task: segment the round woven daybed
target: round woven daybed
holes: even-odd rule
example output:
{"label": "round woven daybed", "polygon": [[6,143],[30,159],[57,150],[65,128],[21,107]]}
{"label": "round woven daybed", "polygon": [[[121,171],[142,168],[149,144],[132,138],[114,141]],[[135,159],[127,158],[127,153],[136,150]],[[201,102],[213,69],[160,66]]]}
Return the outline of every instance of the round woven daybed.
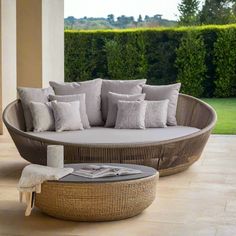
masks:
{"label": "round woven daybed", "polygon": [[211,132],[216,122],[216,113],[210,106],[196,98],[186,95],[180,94],[178,100],[177,115],[176,113],[178,126],[174,127],[139,130],[121,130],[98,127],[93,128],[86,131],[72,131],[59,133],[53,132],[45,132],[39,133],[29,132],[25,132],[25,128],[24,117],[21,102],[17,100],[8,105],[3,114],[3,120],[21,156],[28,161],[32,163],[45,165],[47,158],[47,145],[51,144],[64,145],[65,155],[65,163],[94,163],[98,162],[105,163],[118,163],[139,164],[149,166],[158,170],[161,176],[170,175],[185,170],[192,164],[199,159]]}

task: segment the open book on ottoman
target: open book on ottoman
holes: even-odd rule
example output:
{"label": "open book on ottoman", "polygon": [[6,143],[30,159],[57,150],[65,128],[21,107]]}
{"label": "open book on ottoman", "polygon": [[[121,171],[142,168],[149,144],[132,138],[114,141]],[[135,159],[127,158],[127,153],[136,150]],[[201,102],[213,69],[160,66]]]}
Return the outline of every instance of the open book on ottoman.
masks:
{"label": "open book on ottoman", "polygon": [[109,165],[87,165],[78,170],[74,171],[72,174],[87,178],[96,178],[109,177],[116,176],[129,175],[138,174],[142,173],[142,171],[130,168],[121,167]]}

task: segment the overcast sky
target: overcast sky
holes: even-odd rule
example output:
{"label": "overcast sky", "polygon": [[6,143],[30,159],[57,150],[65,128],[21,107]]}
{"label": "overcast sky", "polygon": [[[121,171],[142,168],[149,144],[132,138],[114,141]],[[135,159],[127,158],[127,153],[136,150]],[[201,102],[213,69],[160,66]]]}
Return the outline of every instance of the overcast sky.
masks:
{"label": "overcast sky", "polygon": [[170,19],[177,19],[178,12],[177,7],[178,3],[182,0],[161,0],[163,1],[157,0],[65,0],[65,11],[64,13],[65,17],[72,16],[79,18],[86,16],[89,17],[107,17],[108,14],[114,14],[116,17],[122,15],[138,17],[140,13],[143,17],[146,15],[152,16],[156,14],[162,14],[163,18]]}

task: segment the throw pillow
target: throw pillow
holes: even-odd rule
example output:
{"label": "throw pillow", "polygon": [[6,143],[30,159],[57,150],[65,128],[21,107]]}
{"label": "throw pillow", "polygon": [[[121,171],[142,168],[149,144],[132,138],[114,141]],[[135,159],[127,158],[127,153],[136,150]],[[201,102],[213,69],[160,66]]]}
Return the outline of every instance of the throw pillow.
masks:
{"label": "throw pillow", "polygon": [[54,90],[56,95],[70,95],[86,93],[86,109],[88,118],[90,125],[95,126],[104,124],[103,123],[101,109],[101,93],[102,79],[95,79],[88,81],[82,82],[60,83],[49,81],[50,85],[52,86]]}
{"label": "throw pillow", "polygon": [[149,85],[145,85],[143,88],[143,93],[147,94],[146,95],[146,100],[157,101],[168,99],[169,100],[168,109],[167,124],[170,125],[174,126],[177,125],[176,117],[176,113],[178,98],[179,92],[181,85],[180,83],[175,83],[177,84],[167,85],[155,86]]}
{"label": "throw pillow", "polygon": [[44,103],[35,102],[31,102],[30,105],[29,105],[33,121],[34,132],[52,131],[55,130],[54,119],[52,108],[50,102]]}
{"label": "throw pillow", "polygon": [[48,98],[49,94],[54,94],[54,92],[52,88],[51,87],[47,88],[42,88],[44,89],[38,88],[31,88],[19,87],[17,90],[21,101],[25,119],[26,129],[28,131],[32,131],[33,129],[33,125],[32,116],[30,111],[29,104],[32,102],[39,102],[44,103],[48,102]]}
{"label": "throw pillow", "polygon": [[103,120],[106,121],[108,113],[108,93],[111,92],[121,94],[141,94],[142,92],[142,86],[146,83],[146,79],[143,79],[139,80],[103,80],[102,83],[102,90],[101,94],[102,102],[102,110]]}
{"label": "throw pillow", "polygon": [[81,119],[83,126],[83,128],[87,129],[91,127],[90,126],[86,110],[86,95],[84,94],[78,94],[74,95],[49,95],[49,100],[51,101],[55,101],[55,100],[59,102],[68,102],[79,101],[80,103],[80,113]]}
{"label": "throw pillow", "polygon": [[120,94],[109,92],[108,95],[108,113],[106,122],[105,126],[108,127],[114,127],[116,122],[118,106],[117,105],[119,100],[126,101],[143,101],[145,98],[145,94],[133,94],[135,95]]}
{"label": "throw pillow", "polygon": [[145,129],[145,115],[147,103],[144,101],[119,101],[118,104],[118,110],[115,128],[120,129]]}
{"label": "throw pillow", "polygon": [[146,128],[162,128],[166,127],[167,122],[167,118],[168,106],[169,100],[163,100],[161,101],[146,101],[147,103],[147,105],[145,117],[145,124]]}
{"label": "throw pillow", "polygon": [[71,102],[62,102],[52,101],[52,107],[55,120],[55,128],[57,132],[61,132],[67,130],[83,130],[83,126],[80,115],[80,103],[79,101]]}

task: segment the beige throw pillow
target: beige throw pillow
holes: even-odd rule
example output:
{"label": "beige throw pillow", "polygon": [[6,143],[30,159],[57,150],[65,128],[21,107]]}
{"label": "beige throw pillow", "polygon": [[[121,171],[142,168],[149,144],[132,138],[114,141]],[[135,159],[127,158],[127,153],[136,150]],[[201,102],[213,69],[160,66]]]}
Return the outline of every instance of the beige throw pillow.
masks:
{"label": "beige throw pillow", "polygon": [[89,122],[91,126],[96,126],[103,125],[102,115],[101,110],[101,93],[102,79],[95,79],[93,80],[81,82],[61,83],[50,81],[50,86],[52,86],[54,90],[56,95],[70,95],[81,94],[85,93],[86,95],[86,109]]}
{"label": "beige throw pillow", "polygon": [[44,103],[48,102],[48,97],[50,94],[54,94],[54,92],[52,88],[51,87],[47,88],[42,88],[44,89],[38,88],[32,88],[20,87],[17,89],[19,97],[21,101],[25,119],[26,129],[28,131],[32,131],[33,129],[33,121],[29,106],[31,102],[39,102]]}
{"label": "beige throw pillow", "polygon": [[118,129],[145,129],[145,116],[147,103],[144,101],[119,101],[118,104],[118,110],[115,128]]}
{"label": "beige throw pillow", "polygon": [[80,103],[79,101],[71,102],[61,102],[53,101],[51,102],[55,121],[55,128],[57,132],[61,132],[67,130],[83,130],[83,126],[80,115]]}
{"label": "beige throw pillow", "polygon": [[102,110],[103,120],[106,121],[108,113],[108,93],[111,92],[119,94],[130,94],[128,95],[135,94],[141,94],[142,92],[142,86],[146,83],[146,79],[142,79],[140,80],[103,80],[102,83],[102,90],[101,94],[102,102]]}
{"label": "beige throw pillow", "polygon": [[167,122],[167,118],[168,106],[169,100],[163,100],[161,101],[146,101],[147,103],[147,105],[145,117],[145,124],[146,128],[162,128],[166,127]]}
{"label": "beige throw pillow", "polygon": [[86,95],[84,94],[78,94],[74,95],[49,95],[49,100],[51,101],[55,101],[55,100],[59,102],[68,102],[79,101],[80,103],[80,113],[81,119],[83,126],[84,129],[86,129],[90,128],[90,126],[86,110]]}
{"label": "beige throw pillow", "polygon": [[29,106],[32,115],[34,131],[35,132],[51,131],[55,130],[55,128],[53,112],[50,102],[44,103],[35,102],[31,102]]}
{"label": "beige throw pillow", "polygon": [[178,100],[179,91],[181,86],[180,82],[175,84],[167,85],[156,86],[148,85],[143,86],[143,93],[147,94],[146,95],[146,100],[154,101],[158,101],[168,99],[169,101],[168,107],[168,111],[167,124],[173,126],[177,125],[176,117],[176,113]]}
{"label": "beige throw pillow", "polygon": [[136,94],[132,95],[120,94],[109,92],[108,97],[108,114],[105,126],[108,127],[114,127],[116,122],[118,106],[118,101],[143,101],[145,98],[145,94]]}

